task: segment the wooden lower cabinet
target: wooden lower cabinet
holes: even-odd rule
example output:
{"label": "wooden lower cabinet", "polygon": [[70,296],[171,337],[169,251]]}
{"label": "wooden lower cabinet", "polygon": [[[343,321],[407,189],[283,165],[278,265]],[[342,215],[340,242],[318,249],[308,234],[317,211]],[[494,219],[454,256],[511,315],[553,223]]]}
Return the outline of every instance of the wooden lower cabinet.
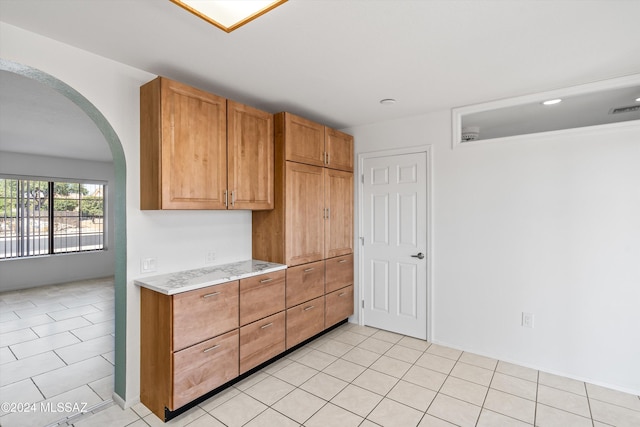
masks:
{"label": "wooden lower cabinet", "polygon": [[354,310],[353,300],[353,285],[325,294],[325,329],[343,320],[353,314]]}
{"label": "wooden lower cabinet", "polygon": [[322,296],[325,292],[325,261],[316,262],[288,268],[286,273],[287,277],[286,286],[286,307],[289,308],[315,298]]}
{"label": "wooden lower cabinet", "polygon": [[252,277],[240,280],[240,325],[244,325],[255,321],[285,309],[285,270]]}
{"label": "wooden lower cabinet", "polygon": [[172,405],[170,409],[174,410],[182,406],[238,376],[239,372],[239,337],[238,330],[236,329],[230,332],[177,352],[173,356],[173,382]]}
{"label": "wooden lower cabinet", "polygon": [[161,419],[172,418],[171,413],[233,380],[345,319],[353,313],[353,257],[349,255],[306,264],[282,270],[172,295],[168,295],[141,287],[141,364],[140,368],[141,402]]}
{"label": "wooden lower cabinet", "polygon": [[176,294],[171,297],[172,303],[173,329],[173,351],[177,351],[238,327],[238,319],[237,315],[239,302],[238,293],[238,280],[192,291]]}
{"label": "wooden lower cabinet", "polygon": [[270,359],[285,351],[285,311],[276,314],[244,326],[240,328],[240,374],[244,373]]}
{"label": "wooden lower cabinet", "polygon": [[353,285],[353,279],[354,275],[353,270],[353,254],[329,259],[325,260],[325,292],[328,293],[342,288],[346,286]]}
{"label": "wooden lower cabinet", "polygon": [[286,311],[286,320],[287,324],[286,329],[286,347],[288,349],[321,332],[324,330],[324,315],[325,307],[324,296],[322,296],[291,308]]}

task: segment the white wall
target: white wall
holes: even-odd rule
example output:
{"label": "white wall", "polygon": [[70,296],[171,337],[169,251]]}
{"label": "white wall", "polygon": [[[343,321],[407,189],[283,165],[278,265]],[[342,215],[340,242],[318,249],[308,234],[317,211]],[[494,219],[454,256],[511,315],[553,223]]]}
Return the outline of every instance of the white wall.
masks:
{"label": "white wall", "polygon": [[139,211],[139,86],[156,77],[151,74],[72,47],[0,22],[0,57],[39,69],[61,80],[82,94],[106,117],[121,141],[127,164],[127,298],[127,379],[126,404],[134,403],[139,396],[139,290],[132,282],[140,276],[140,260],[144,257],[155,256],[158,260],[158,274],[204,266],[206,250],[216,250],[219,263],[251,258],[251,212],[178,211],[172,212]]}
{"label": "white wall", "polygon": [[[640,126],[608,131],[588,131],[572,136],[539,137],[534,140],[474,144],[452,150],[450,111],[348,129],[355,137],[356,153],[427,144],[433,144],[433,312],[431,316],[434,342],[633,393],[640,395],[640,342],[638,329],[640,314]],[[535,329],[520,327],[522,311],[535,313]]]}
{"label": "white wall", "polygon": [[[5,291],[61,283],[78,280],[111,276],[114,274],[114,251],[112,246],[114,239],[113,227],[108,226],[113,223],[114,212],[112,204],[108,203],[105,222],[107,229],[106,243],[107,250],[103,251],[65,254],[61,255],[0,261],[0,292]],[[113,198],[114,171],[112,163],[85,161],[4,152],[0,152],[0,173],[74,179],[93,179],[107,182],[107,202]]]}

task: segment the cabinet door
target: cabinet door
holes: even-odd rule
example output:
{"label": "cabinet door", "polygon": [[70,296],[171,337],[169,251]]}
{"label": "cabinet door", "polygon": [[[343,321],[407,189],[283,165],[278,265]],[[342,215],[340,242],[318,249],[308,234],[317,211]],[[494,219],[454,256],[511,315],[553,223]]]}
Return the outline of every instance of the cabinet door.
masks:
{"label": "cabinet door", "polygon": [[324,230],[323,171],[322,167],[306,165],[293,162],[286,162],[285,227],[286,242],[285,249],[286,265],[293,266],[320,260],[324,258]]}
{"label": "cabinet door", "polygon": [[281,270],[272,273],[260,275],[240,280],[240,325],[244,325],[265,317],[285,309],[285,271]]}
{"label": "cabinet door", "polygon": [[238,376],[239,372],[239,331],[235,329],[229,333],[216,337],[173,354],[173,395],[171,409],[175,410],[221,385]]}
{"label": "cabinet door", "polygon": [[320,261],[288,268],[286,274],[286,307],[289,308],[314,298],[322,296],[325,292],[325,272],[324,261]]}
{"label": "cabinet door", "polygon": [[161,95],[162,156],[161,165],[162,209],[226,209],[224,202],[224,192],[227,186],[226,123],[226,100],[221,97],[201,91],[183,84],[162,78]]}
{"label": "cabinet door", "polygon": [[325,329],[343,320],[352,315],[354,311],[353,296],[353,286],[349,286],[327,294],[325,298],[326,307],[325,312]]}
{"label": "cabinet door", "polygon": [[227,116],[228,132],[228,171],[229,209],[265,210],[274,208],[274,153],[273,116],[263,111],[229,100],[227,104],[228,112]]}
{"label": "cabinet door", "polygon": [[285,159],[289,161],[293,161],[312,165],[323,166],[325,161],[325,153],[324,126],[298,116],[288,113],[280,113],[284,114],[285,126],[285,153],[286,151]]}
{"label": "cabinet door", "polygon": [[285,351],[285,312],[283,311],[274,315],[247,325],[240,328],[240,374],[249,370]]}
{"label": "cabinet door", "polygon": [[324,309],[325,307],[324,296],[312,300],[294,307],[287,310],[286,319],[286,347],[288,349],[321,332],[324,328]]}
{"label": "cabinet door", "polygon": [[330,128],[325,128],[325,148],[327,152],[326,167],[336,169],[352,172],[353,170],[353,151],[354,149],[352,136]]}
{"label": "cabinet door", "polygon": [[349,285],[353,285],[353,279],[354,275],[353,270],[353,254],[329,259],[325,260],[326,270],[325,275],[326,279],[325,284],[325,292],[328,293],[347,286]]}
{"label": "cabinet door", "polygon": [[238,327],[239,281],[235,281],[177,294],[173,296],[173,351],[177,351]]}
{"label": "cabinet door", "polygon": [[325,169],[325,204],[327,211],[325,215],[325,237],[324,250],[325,258],[330,258],[353,253],[353,173],[330,169]]}

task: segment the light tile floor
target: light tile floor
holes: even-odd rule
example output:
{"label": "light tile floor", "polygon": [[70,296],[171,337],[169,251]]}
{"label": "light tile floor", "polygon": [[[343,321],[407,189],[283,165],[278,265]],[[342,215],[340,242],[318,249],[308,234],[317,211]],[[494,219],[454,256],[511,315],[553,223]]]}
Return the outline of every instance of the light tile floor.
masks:
{"label": "light tile floor", "polygon": [[111,403],[113,388],[114,358],[114,290],[112,278],[106,278],[0,293],[0,403],[9,402],[17,406],[0,408],[0,426],[40,427],[54,423],[73,413],[74,407],[66,404],[81,403],[85,409],[99,408]]}
{"label": "light tile floor", "polygon": [[[165,424],[140,403],[124,411],[115,405],[99,406],[110,398],[113,378],[104,362],[113,363],[113,348],[106,349],[106,338],[114,332],[107,325],[114,292],[104,283],[98,282],[80,292],[47,287],[39,290],[0,294],[0,353],[1,401],[87,402],[88,406],[98,405],[96,411],[69,420],[62,425],[119,427],[174,426],[320,427],[503,426],[619,426],[640,426],[640,397],[632,395],[372,328],[346,324],[281,359]],[[41,426],[57,420],[40,414],[14,422],[14,414],[2,415],[0,425]],[[36,292],[33,300],[24,297],[29,292]],[[100,302],[91,302],[89,293],[99,298]],[[75,294],[76,302],[63,297]]]}

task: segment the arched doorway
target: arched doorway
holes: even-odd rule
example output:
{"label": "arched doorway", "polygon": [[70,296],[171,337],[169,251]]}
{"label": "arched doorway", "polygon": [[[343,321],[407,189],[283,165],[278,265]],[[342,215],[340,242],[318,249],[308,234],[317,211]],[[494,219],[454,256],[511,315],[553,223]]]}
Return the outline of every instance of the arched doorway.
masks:
{"label": "arched doorway", "polygon": [[99,110],[87,99],[73,88],[56,78],[40,70],[0,58],[0,70],[14,73],[34,80],[56,91],[78,106],[95,124],[104,137],[112,153],[115,177],[115,196],[112,202],[114,206],[114,240],[115,262],[114,280],[115,290],[115,364],[114,387],[115,394],[124,402],[126,395],[126,226],[126,163],[123,148],[117,135],[109,123]]}

